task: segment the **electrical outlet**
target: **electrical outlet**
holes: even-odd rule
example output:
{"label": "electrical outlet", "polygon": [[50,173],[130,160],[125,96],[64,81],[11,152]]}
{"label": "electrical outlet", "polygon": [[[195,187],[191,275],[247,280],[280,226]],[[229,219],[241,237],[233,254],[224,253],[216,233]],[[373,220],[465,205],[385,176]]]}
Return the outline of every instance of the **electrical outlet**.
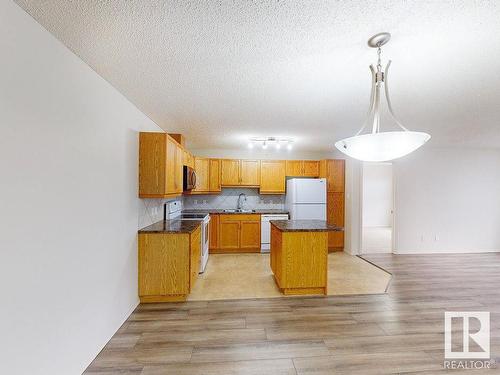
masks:
{"label": "electrical outlet", "polygon": [[422,233],[421,238],[421,242],[424,242],[424,236]]}
{"label": "electrical outlet", "polygon": [[439,237],[436,233],[435,236],[434,240],[436,241],[439,241]]}

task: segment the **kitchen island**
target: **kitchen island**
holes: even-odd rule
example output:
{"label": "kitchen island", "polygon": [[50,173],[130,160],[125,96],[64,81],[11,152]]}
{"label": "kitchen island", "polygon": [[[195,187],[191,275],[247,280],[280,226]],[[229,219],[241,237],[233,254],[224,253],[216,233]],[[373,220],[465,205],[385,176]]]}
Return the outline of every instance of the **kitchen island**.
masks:
{"label": "kitchen island", "polygon": [[286,295],[327,294],[328,268],[328,232],[342,231],[343,228],[333,226],[322,220],[272,220],[271,225],[271,252],[270,261],[275,280],[282,293]]}

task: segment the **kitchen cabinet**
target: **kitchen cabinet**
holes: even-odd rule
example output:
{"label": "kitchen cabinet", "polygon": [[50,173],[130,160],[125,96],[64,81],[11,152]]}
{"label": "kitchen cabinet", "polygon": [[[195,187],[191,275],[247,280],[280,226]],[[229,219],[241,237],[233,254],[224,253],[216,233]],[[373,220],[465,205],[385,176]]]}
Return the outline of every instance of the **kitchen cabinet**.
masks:
{"label": "kitchen cabinet", "polygon": [[194,286],[198,277],[201,252],[201,226],[191,233],[139,233],[138,238],[139,291],[140,303],[157,302],[184,301]]}
{"label": "kitchen cabinet", "polygon": [[260,180],[260,160],[248,160],[226,159],[221,159],[221,186],[259,186]]}
{"label": "kitchen cabinet", "polygon": [[220,226],[219,222],[220,216],[216,214],[210,214],[209,231],[209,248],[210,250],[219,248],[219,244]]}
{"label": "kitchen cabinet", "polygon": [[320,168],[320,177],[326,178],[327,182],[327,192],[344,192],[345,188],[345,160],[338,159],[334,160],[330,159],[328,160],[322,160]]}
{"label": "kitchen cabinet", "polygon": [[285,177],[286,166],[286,162],[279,160],[261,160],[260,187],[260,194],[285,194],[286,176]]}
{"label": "kitchen cabinet", "polygon": [[196,181],[196,185],[195,189],[192,189],[191,193],[205,193],[209,191],[209,170],[210,160],[205,158],[201,158],[195,157],[195,163]]}
{"label": "kitchen cabinet", "polygon": [[320,171],[320,162],[315,160],[286,160],[286,176],[293,177],[319,177]]}
{"label": "kitchen cabinet", "polygon": [[260,215],[256,214],[221,214],[219,217],[219,247],[211,252],[217,252],[221,253],[228,252],[260,252],[261,235],[260,230],[261,225],[260,220]]}
{"label": "kitchen cabinet", "polygon": [[[327,219],[328,223],[340,227],[344,227],[345,223],[345,160],[322,160],[320,164],[320,177],[327,179]],[[328,236],[328,241],[329,249],[336,251],[344,250],[344,232],[330,232]]]}
{"label": "kitchen cabinet", "polygon": [[260,221],[255,220],[255,217],[252,217],[251,220],[244,220],[240,221],[240,249],[260,249],[261,243],[261,225]]}
{"label": "kitchen cabinet", "polygon": [[220,192],[221,190],[221,161],[218,159],[210,159],[209,168],[209,191],[212,192]]}
{"label": "kitchen cabinet", "polygon": [[139,137],[139,197],[144,198],[171,198],[182,194],[183,152],[183,148],[172,138],[165,133],[140,132]]}
{"label": "kitchen cabinet", "polygon": [[282,293],[288,295],[320,294],[327,295],[328,273],[328,233],[323,231],[289,231],[278,228],[275,224],[271,224],[271,237],[270,264],[274,277],[276,283]]}
{"label": "kitchen cabinet", "polygon": [[304,160],[303,163],[303,176],[306,177],[319,177],[319,170],[320,168],[319,161]]}
{"label": "kitchen cabinet", "polygon": [[195,188],[185,194],[204,194],[217,193],[221,191],[220,176],[220,160],[218,159],[201,158],[195,157],[196,186]]}
{"label": "kitchen cabinet", "polygon": [[220,239],[219,248],[223,250],[235,250],[239,249],[240,239],[240,222],[236,220],[231,220],[225,215],[221,215],[219,227],[220,227]]}
{"label": "kitchen cabinet", "polygon": [[185,149],[183,151],[183,165],[188,166],[194,169],[195,167],[195,161],[194,157],[190,152]]}
{"label": "kitchen cabinet", "polygon": [[232,159],[221,159],[221,184],[227,186],[238,186],[240,181],[240,161]]}

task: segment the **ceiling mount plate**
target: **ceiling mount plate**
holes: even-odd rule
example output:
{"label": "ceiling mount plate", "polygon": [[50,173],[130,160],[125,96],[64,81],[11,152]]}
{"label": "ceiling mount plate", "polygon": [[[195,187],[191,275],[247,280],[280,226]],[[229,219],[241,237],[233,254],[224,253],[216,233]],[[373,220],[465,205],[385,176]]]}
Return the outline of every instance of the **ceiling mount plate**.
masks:
{"label": "ceiling mount plate", "polygon": [[368,41],[368,46],[373,48],[377,48],[382,46],[389,42],[390,38],[391,38],[391,34],[387,32],[383,32],[375,35],[371,37]]}

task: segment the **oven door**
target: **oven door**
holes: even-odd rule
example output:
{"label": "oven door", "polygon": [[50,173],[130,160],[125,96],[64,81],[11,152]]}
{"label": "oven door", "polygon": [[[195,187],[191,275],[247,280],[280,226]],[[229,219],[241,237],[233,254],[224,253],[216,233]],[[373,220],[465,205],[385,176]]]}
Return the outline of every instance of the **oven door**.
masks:
{"label": "oven door", "polygon": [[209,225],[210,217],[202,223],[201,244],[201,251],[200,268],[199,272],[202,273],[204,272],[208,261],[209,253]]}

